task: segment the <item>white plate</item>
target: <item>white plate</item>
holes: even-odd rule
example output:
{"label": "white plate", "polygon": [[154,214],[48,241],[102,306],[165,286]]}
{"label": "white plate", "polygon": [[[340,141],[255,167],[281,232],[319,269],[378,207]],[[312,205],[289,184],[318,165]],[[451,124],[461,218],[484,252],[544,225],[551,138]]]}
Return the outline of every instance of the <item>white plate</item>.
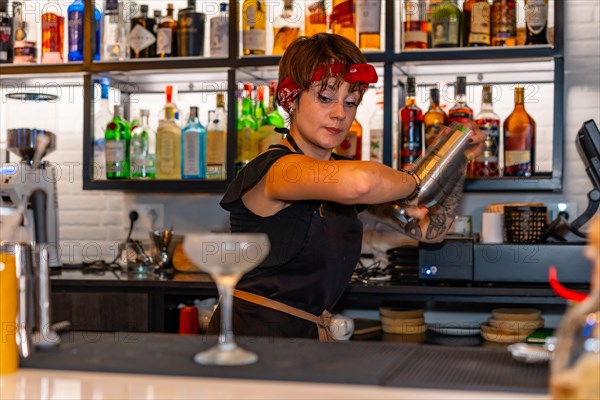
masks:
{"label": "white plate", "polygon": [[479,325],[471,324],[457,325],[459,324],[429,324],[428,328],[433,331],[440,334],[452,336],[471,336],[480,334],[480,329]]}

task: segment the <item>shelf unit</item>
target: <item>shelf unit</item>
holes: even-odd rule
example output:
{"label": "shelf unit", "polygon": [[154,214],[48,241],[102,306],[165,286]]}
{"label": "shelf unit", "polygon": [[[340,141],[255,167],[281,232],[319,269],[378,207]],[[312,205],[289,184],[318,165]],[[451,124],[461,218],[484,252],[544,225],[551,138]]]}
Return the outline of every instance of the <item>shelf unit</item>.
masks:
{"label": "shelf unit", "polygon": [[[477,48],[431,49],[416,51],[397,51],[395,27],[399,20],[401,2],[397,0],[384,0],[385,4],[385,37],[384,52],[364,53],[369,62],[383,64],[384,116],[384,163],[392,166],[392,141],[397,110],[393,109],[393,84],[397,66],[428,63],[443,65],[464,63],[475,64],[487,61],[499,61],[506,63],[524,61],[554,61],[554,90],[552,150],[552,170],[545,174],[526,178],[468,179],[465,185],[465,191],[476,192],[518,192],[529,191],[560,192],[562,188],[563,165],[564,113],[564,1],[554,1],[554,46],[520,46],[505,48]],[[234,110],[239,69],[247,68],[276,67],[280,56],[262,56],[238,57],[238,47],[239,5],[237,0],[229,0],[229,58],[178,57],[169,59],[132,60],[121,62],[93,62],[93,46],[86,46],[83,63],[72,63],[56,65],[1,65],[0,71],[4,77],[9,76],[51,75],[69,73],[81,73],[84,78],[84,104],[91,105],[94,76],[115,74],[147,75],[160,71],[200,71],[219,69],[227,71],[227,110]],[[161,180],[93,180],[91,168],[84,168],[84,189],[153,192],[169,192],[173,191],[215,193],[223,192],[234,175],[234,157],[236,150],[235,114],[228,112],[227,158],[227,181],[188,180],[165,181]],[[92,165],[93,145],[93,106],[87,106],[84,110],[83,143],[83,165]],[[92,24],[84,24],[84,43],[92,43],[93,29]],[[86,0],[85,21],[93,21],[93,0]]]}

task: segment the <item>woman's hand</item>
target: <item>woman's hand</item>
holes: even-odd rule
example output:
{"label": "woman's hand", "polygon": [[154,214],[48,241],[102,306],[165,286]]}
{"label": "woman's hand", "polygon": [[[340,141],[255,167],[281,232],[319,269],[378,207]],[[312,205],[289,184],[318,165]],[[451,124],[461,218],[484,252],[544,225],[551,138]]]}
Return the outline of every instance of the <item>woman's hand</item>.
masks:
{"label": "woman's hand", "polygon": [[472,130],[472,132],[469,141],[471,144],[468,149],[465,153],[466,158],[471,161],[482,155],[485,148],[485,141],[487,136],[484,132],[480,130],[478,126],[474,121],[469,120],[462,123],[463,125]]}

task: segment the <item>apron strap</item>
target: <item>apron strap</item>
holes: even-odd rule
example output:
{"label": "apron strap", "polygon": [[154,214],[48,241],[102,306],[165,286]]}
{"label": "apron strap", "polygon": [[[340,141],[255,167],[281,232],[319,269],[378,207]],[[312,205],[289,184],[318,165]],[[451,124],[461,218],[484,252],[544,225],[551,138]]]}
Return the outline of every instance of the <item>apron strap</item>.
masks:
{"label": "apron strap", "polygon": [[234,297],[262,306],[286,313],[299,318],[315,323],[317,326],[320,341],[335,341],[330,329],[331,319],[331,315],[326,309],[318,317],[305,311],[271,299],[245,291],[234,289],[233,293]]}

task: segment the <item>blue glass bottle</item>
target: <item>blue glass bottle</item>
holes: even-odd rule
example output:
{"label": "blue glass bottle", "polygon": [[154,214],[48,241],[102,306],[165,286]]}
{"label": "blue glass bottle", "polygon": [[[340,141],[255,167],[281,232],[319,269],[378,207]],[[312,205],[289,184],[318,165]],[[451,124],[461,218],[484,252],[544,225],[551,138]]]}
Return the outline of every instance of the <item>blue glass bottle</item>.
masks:
{"label": "blue glass bottle", "polygon": [[204,179],[206,176],[206,139],[207,133],[206,129],[200,122],[198,118],[198,107],[191,107],[188,121],[181,134],[181,175],[183,179]]}
{"label": "blue glass bottle", "polygon": [[101,21],[102,17],[102,13],[98,7],[95,1],[94,16],[94,22],[95,40],[95,44],[93,57],[94,61],[100,61],[102,34],[102,23]]}
{"label": "blue glass bottle", "polygon": [[68,61],[83,61],[83,49],[84,43],[83,32],[84,10],[84,0],[76,0],[67,8],[68,18]]}

